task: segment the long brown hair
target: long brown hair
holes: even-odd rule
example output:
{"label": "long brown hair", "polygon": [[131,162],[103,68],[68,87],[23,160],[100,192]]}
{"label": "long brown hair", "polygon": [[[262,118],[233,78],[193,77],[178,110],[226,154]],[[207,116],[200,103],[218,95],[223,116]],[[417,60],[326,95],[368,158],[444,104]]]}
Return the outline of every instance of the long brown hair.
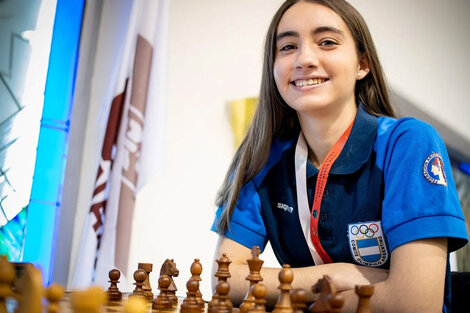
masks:
{"label": "long brown hair", "polygon": [[222,235],[228,228],[230,219],[238,198],[239,193],[243,185],[255,176],[262,168],[268,159],[273,138],[287,136],[296,132],[300,129],[296,112],[286,104],[279,93],[274,80],[273,70],[276,51],[276,35],[278,25],[284,13],[294,4],[301,1],[320,4],[331,9],[341,17],[351,32],[356,44],[357,51],[359,56],[365,55],[369,63],[370,71],[368,75],[356,83],[355,90],[356,103],[362,103],[366,111],[374,115],[396,116],[390,103],[381,65],[369,30],[364,20],[357,10],[344,0],[286,0],[275,14],[269,27],[265,42],[262,78],[258,105],[251,125],[244,139],[234,157],[216,199],[216,204],[224,207],[216,230]]}

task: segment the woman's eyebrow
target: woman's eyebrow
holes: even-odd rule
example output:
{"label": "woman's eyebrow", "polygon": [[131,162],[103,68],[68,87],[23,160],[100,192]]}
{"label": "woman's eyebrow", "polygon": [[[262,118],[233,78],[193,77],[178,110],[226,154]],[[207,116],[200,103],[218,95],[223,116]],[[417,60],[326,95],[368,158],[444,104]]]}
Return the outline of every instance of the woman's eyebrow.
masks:
{"label": "woman's eyebrow", "polygon": [[[339,35],[344,36],[344,32],[341,30],[335,27],[331,26],[320,26],[318,27],[317,27],[311,31],[312,35],[314,35],[325,32],[331,32]],[[298,37],[300,36],[298,32],[296,31],[286,31],[278,34],[277,34],[276,38],[276,42],[286,37]]]}

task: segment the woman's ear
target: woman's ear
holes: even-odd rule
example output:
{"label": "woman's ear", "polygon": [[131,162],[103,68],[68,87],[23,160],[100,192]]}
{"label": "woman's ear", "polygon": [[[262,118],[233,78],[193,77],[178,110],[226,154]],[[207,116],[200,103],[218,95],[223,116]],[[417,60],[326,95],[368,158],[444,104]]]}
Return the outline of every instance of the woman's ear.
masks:
{"label": "woman's ear", "polygon": [[364,54],[359,58],[359,64],[358,68],[357,75],[356,79],[359,80],[364,79],[362,78],[366,77],[370,70],[368,57],[366,56],[368,55]]}

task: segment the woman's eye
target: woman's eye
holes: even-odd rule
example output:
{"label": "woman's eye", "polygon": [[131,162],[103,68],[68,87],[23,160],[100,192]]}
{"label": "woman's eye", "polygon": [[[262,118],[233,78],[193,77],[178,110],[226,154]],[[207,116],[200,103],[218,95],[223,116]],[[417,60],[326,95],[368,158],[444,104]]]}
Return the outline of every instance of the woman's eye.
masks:
{"label": "woman's eye", "polygon": [[327,39],[325,40],[324,40],[320,42],[320,46],[331,47],[338,44],[338,43],[332,40]]}
{"label": "woman's eye", "polygon": [[296,48],[294,45],[285,45],[281,47],[280,50],[281,51],[287,51],[292,50]]}

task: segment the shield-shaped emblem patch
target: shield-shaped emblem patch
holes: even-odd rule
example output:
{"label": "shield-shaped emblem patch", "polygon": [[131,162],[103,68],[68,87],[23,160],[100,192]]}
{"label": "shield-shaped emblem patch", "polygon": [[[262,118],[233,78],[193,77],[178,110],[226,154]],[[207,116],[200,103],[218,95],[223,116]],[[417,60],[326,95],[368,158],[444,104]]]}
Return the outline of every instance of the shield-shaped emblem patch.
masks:
{"label": "shield-shaped emblem patch", "polygon": [[349,243],[352,255],[356,262],[362,265],[377,267],[383,265],[388,259],[388,252],[382,229],[381,222],[379,221],[371,221],[369,222],[354,223],[348,225],[348,231]]}

